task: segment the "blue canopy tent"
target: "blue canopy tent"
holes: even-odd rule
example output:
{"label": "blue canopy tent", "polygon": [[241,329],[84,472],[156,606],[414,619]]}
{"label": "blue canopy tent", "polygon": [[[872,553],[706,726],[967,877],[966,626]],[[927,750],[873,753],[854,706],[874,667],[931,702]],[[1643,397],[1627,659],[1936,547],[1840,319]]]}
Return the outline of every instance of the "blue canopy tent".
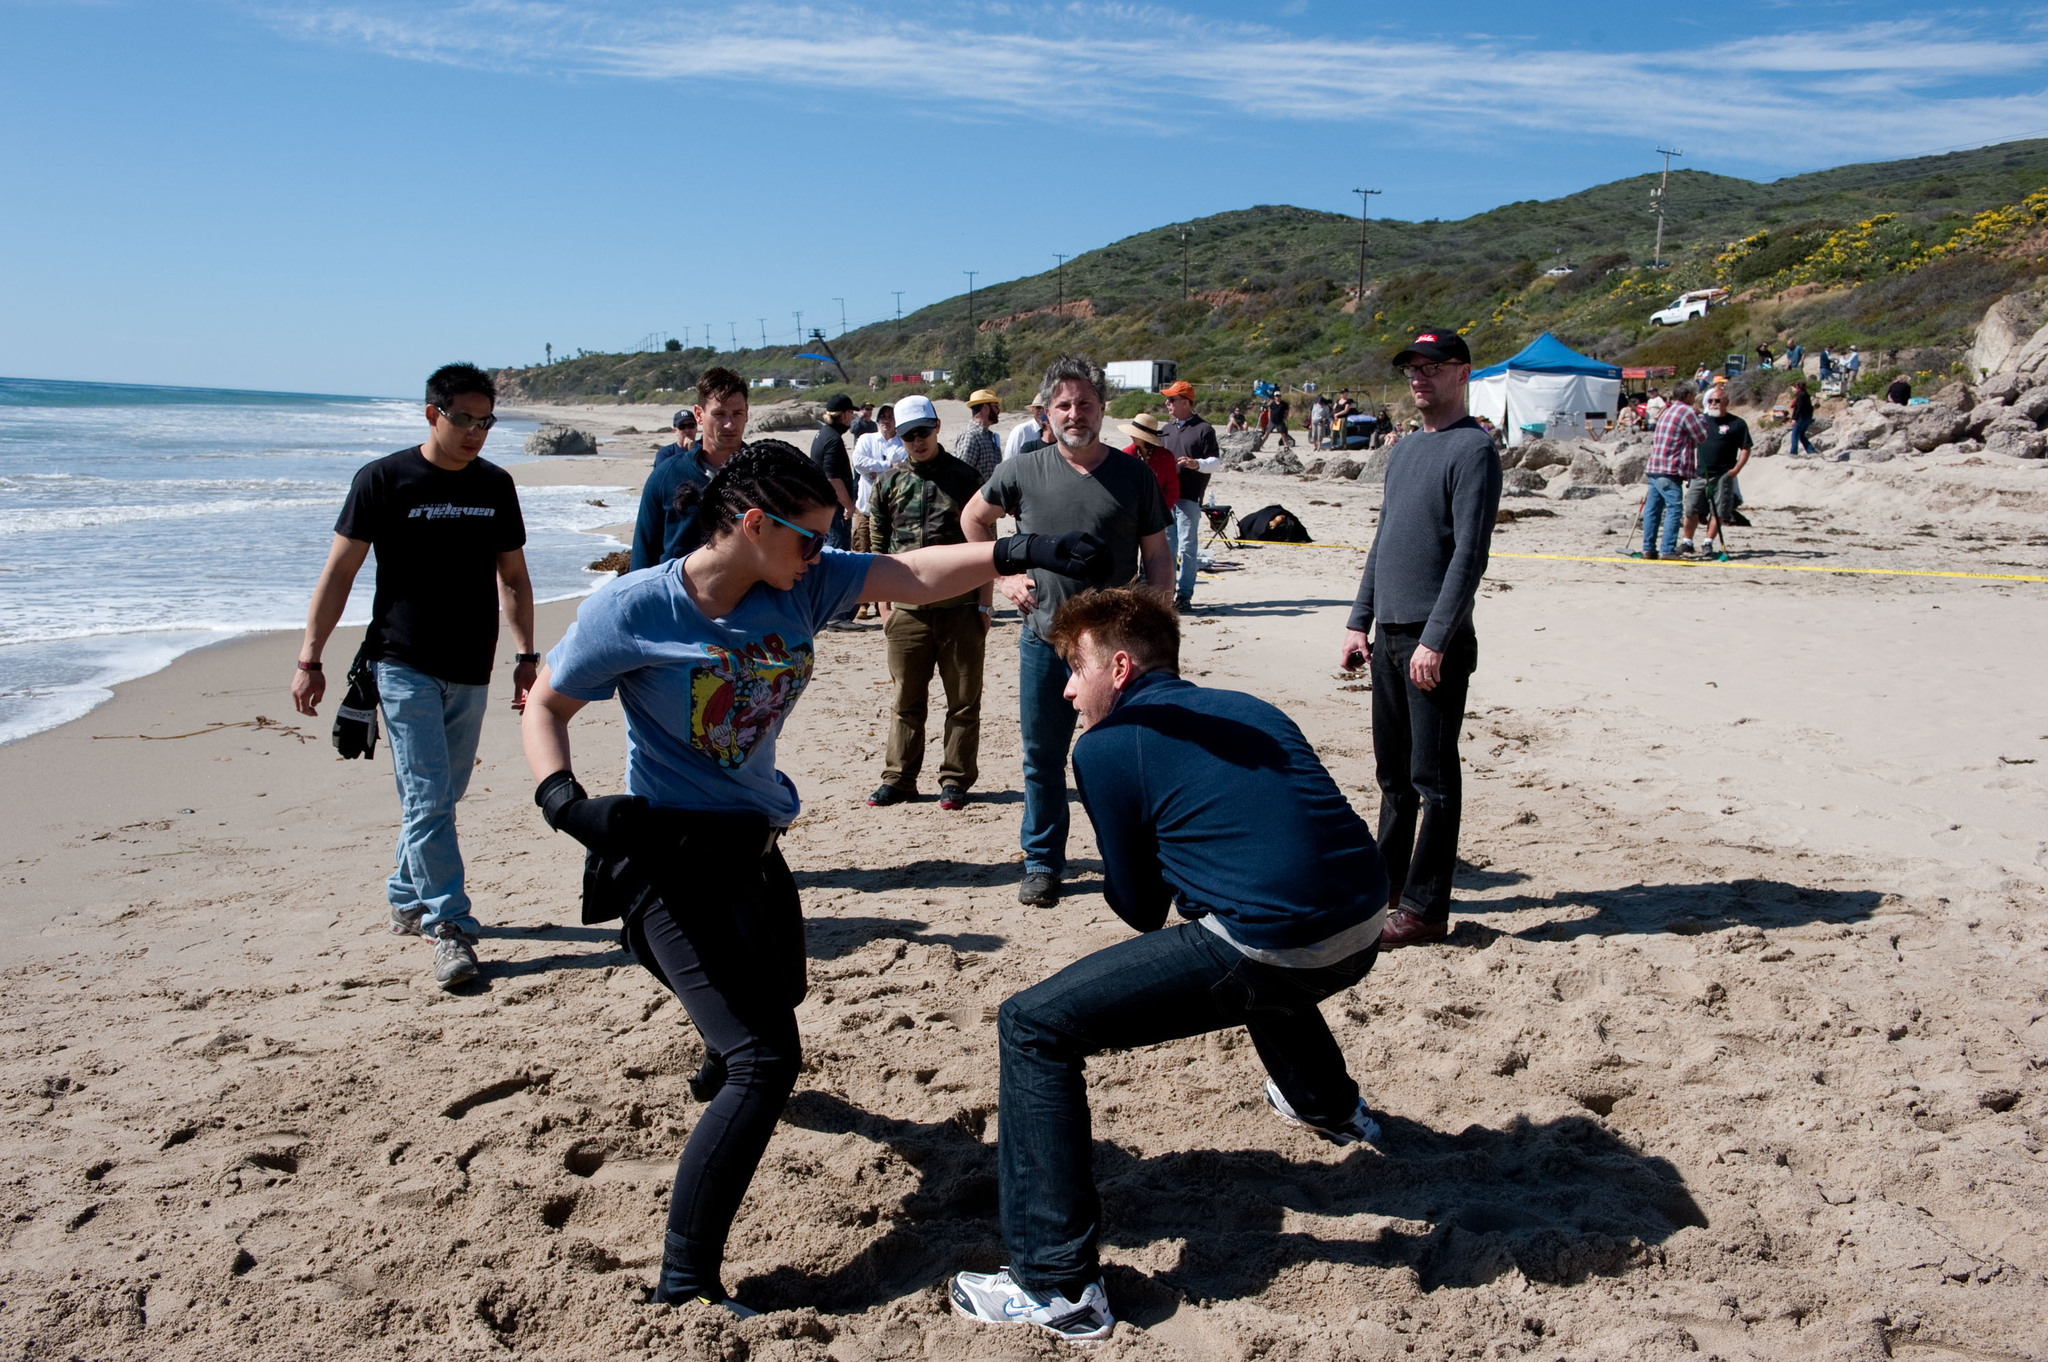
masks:
{"label": "blue canopy tent", "polygon": [[1468,405],[1473,416],[1485,416],[1506,432],[1510,445],[1535,437],[1524,432],[1524,425],[1549,426],[1553,414],[1569,414],[1580,420],[1591,414],[1611,419],[1617,410],[1622,378],[1622,368],[1575,352],[1546,331],[1509,360],[1472,373]]}

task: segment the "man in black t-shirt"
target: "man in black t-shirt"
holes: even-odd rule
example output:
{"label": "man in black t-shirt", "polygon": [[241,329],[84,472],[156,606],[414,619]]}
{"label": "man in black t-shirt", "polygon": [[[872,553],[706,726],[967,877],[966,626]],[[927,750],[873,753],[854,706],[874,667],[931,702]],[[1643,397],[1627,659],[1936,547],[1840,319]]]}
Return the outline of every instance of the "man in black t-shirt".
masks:
{"label": "man in black t-shirt", "polygon": [[393,933],[424,936],[434,942],[436,983],[451,989],[478,974],[474,945],[481,928],[472,912],[456,837],[454,806],[465,794],[474,761],[495,651],[501,602],[516,646],[513,707],[521,710],[537,674],[532,590],[523,555],[525,532],[516,490],[507,472],[479,456],[494,417],[495,388],[488,374],[467,364],[445,366],[429,377],[426,392],[427,441],[372,462],[358,471],[337,523],[328,558],[313,593],[291,696],[298,713],[312,716],[325,692],[321,652],[344,611],[356,573],[374,547],[377,559],[374,601],[362,655],[373,668],[401,799],[402,826],[387,894]]}
{"label": "man in black t-shirt", "polygon": [[[828,532],[828,546],[843,550],[850,549],[852,524],[859,510],[852,489],[857,484],[844,434],[856,419],[856,409],[850,397],[840,394],[830,399],[826,406],[825,420],[814,439],[810,458],[832,485],[839,505]],[[851,622],[856,608],[850,605],[829,623],[827,627],[841,627]]]}
{"label": "man in black t-shirt", "polygon": [[1729,561],[1722,529],[1736,514],[1736,479],[1751,454],[1752,438],[1744,419],[1728,411],[1725,390],[1717,385],[1703,398],[1703,415],[1708,434],[1698,447],[1696,475],[1686,488],[1681,539],[1689,542],[1700,519],[1708,519],[1707,541],[1702,546],[1702,556]]}

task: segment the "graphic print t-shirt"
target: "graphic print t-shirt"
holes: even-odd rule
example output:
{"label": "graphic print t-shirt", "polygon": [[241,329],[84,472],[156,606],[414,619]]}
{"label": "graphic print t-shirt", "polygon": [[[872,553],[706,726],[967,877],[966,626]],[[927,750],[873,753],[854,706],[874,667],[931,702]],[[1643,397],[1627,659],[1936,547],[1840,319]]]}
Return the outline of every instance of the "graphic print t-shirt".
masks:
{"label": "graphic print t-shirt", "polygon": [[336,534],[372,544],[377,567],[372,620],[366,635],[366,658],[392,660],[458,685],[489,683],[499,624],[496,566],[499,554],[522,548],[527,537],[515,486],[505,469],[479,458],[457,472],[437,468],[415,446],[369,463],[357,472],[335,527]]}
{"label": "graphic print t-shirt", "polygon": [[813,634],[857,599],[873,556],[826,550],[789,592],[758,584],[726,616],[710,620],[692,603],[681,576],[681,559],[625,575],[602,587],[581,605],[576,621],[547,657],[552,687],[565,696],[590,702],[618,696],[625,714],[628,751],[626,789],[664,808],[762,812],[776,827],[791,824],[801,807],[796,789],[775,767],[775,739],[814,671]]}

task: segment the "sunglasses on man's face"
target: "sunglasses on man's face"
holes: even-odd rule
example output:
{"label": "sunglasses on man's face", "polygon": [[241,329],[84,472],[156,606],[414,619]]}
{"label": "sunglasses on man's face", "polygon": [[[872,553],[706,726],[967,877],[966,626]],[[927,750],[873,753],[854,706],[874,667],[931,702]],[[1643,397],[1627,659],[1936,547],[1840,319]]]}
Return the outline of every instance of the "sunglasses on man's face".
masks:
{"label": "sunglasses on man's face", "polygon": [[925,426],[912,430],[899,430],[899,438],[906,442],[919,441],[936,436],[936,427]]}
{"label": "sunglasses on man's face", "polygon": [[[762,509],[762,514],[770,520],[796,533],[804,540],[803,551],[803,561],[810,562],[818,560],[826,544],[826,532],[811,530],[794,524],[761,508],[755,509]],[[744,511],[734,518],[744,519]]]}
{"label": "sunglasses on man's face", "polygon": [[488,432],[499,420],[494,414],[478,417],[437,406],[434,408],[454,429],[466,431],[474,427],[479,427]]}

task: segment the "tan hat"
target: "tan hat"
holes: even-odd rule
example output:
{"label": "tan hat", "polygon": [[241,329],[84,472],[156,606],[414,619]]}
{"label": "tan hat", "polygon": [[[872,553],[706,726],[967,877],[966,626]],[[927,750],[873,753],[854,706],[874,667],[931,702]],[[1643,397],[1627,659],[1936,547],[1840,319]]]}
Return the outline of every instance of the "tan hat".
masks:
{"label": "tan hat", "polygon": [[1156,417],[1149,413],[1142,413],[1129,422],[1120,423],[1119,429],[1141,442],[1154,445],[1163,445],[1161,427]]}
{"label": "tan hat", "polygon": [[978,389],[969,395],[966,403],[971,407],[983,404],[992,404],[1000,408],[1000,400],[997,394],[987,389]]}

